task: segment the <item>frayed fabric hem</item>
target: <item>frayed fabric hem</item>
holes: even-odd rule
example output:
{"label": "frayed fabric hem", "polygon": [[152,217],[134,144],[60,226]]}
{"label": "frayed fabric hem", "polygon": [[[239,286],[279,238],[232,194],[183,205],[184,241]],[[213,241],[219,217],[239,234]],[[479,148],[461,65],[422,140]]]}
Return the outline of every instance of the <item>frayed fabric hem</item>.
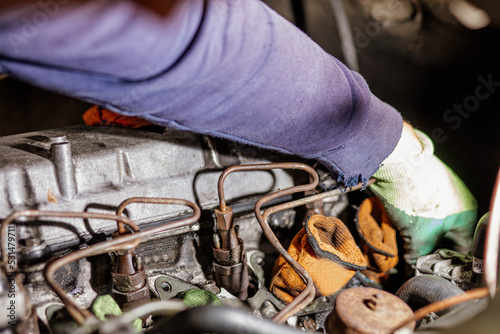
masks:
{"label": "frayed fabric hem", "polygon": [[349,175],[342,170],[335,164],[329,159],[326,159],[322,157],[308,157],[321,163],[330,173],[333,179],[336,179],[337,183],[336,188],[344,188],[343,192],[348,188],[356,186],[360,183],[362,183],[362,190],[364,190],[368,187],[368,183],[370,179],[370,177],[378,168],[374,170],[370,170],[366,167],[364,171],[359,169],[356,171],[360,173],[358,173]]}
{"label": "frayed fabric hem", "polygon": [[338,173],[337,180],[338,183],[342,185],[346,188],[353,187],[361,183],[363,184],[361,190],[365,190],[367,188],[369,179],[368,177],[365,177],[360,174],[354,176],[348,177],[347,178],[345,174]]}

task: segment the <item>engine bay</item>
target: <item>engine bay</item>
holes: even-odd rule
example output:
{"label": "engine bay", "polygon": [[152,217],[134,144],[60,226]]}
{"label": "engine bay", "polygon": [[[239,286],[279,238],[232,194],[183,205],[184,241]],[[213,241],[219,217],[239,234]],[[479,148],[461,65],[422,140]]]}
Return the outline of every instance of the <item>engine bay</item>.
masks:
{"label": "engine bay", "polygon": [[[1,333],[130,333],[141,331],[156,333],[220,333],[292,333],[302,331],[330,333],[386,333],[404,330],[446,328],[446,319],[453,319],[453,325],[468,320],[488,305],[484,292],[482,261],[486,223],[477,229],[472,253],[463,254],[447,248],[420,258],[414,268],[408,268],[403,260],[404,241],[394,233],[384,235],[387,252],[363,253],[358,267],[342,262],[343,247],[351,242],[348,253],[368,249],[371,240],[359,233],[360,209],[371,195],[364,184],[344,190],[321,168],[253,148],[179,131],[156,129],[150,131],[102,126],[75,126],[3,137],[0,142],[2,160],[0,186],[4,191],[0,204],[2,248],[1,305],[9,313],[0,322]],[[313,263],[291,256],[295,238],[305,226],[308,233],[318,233],[319,248],[330,247],[342,266],[333,268],[323,262]],[[416,320],[413,311],[451,297],[468,295],[463,291],[479,291],[472,301],[427,313]],[[369,256],[393,263],[384,270],[371,268]],[[297,290],[287,295],[280,290],[285,280],[294,280]],[[334,240],[328,246],[321,244],[326,240]]]}

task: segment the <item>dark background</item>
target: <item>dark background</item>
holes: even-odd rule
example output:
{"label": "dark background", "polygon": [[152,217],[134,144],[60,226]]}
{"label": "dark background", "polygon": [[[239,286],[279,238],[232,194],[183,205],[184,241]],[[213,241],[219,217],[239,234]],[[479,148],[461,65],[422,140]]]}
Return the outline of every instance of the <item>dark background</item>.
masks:
{"label": "dark background", "polygon": [[[392,105],[417,128],[434,138],[436,155],[446,162],[465,182],[479,201],[479,215],[487,211],[500,161],[499,147],[500,141],[500,119],[498,109],[500,105],[500,86],[489,97],[480,103],[477,109],[472,111],[467,119],[461,117],[461,124],[454,129],[455,122],[447,122],[443,118],[444,113],[455,104],[462,104],[467,97],[474,96],[476,87],[480,84],[479,75],[486,79],[491,76],[493,81],[500,82],[500,30],[493,25],[477,30],[470,30],[461,25],[448,10],[448,1],[422,0],[408,1],[414,8],[414,14],[401,20],[401,13],[395,12],[395,18],[377,21],[372,14],[373,4],[384,5],[389,0],[357,0],[344,2],[355,40],[361,73],[366,79],[375,95]],[[86,103],[45,91],[5,77],[0,82],[0,136],[82,123],[81,115],[90,106]],[[268,4],[302,29],[328,52],[343,60],[336,24],[328,0],[266,0]],[[443,129],[440,136],[432,136],[434,129]]]}

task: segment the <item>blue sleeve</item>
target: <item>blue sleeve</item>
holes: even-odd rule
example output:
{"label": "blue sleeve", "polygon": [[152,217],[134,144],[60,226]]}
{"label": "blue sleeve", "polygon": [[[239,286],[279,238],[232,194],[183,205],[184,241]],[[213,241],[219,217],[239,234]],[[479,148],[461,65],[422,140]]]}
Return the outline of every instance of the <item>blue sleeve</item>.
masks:
{"label": "blue sleeve", "polygon": [[325,52],[304,34],[261,2],[257,0],[182,0],[166,15],[155,14],[133,1],[95,0],[91,1],[41,0],[32,4],[12,8],[0,13],[0,67],[13,76],[36,85],[97,104],[119,113],[141,117],[161,125],[211,135],[320,161],[346,185],[351,185],[372,175],[397,144],[402,128],[402,119],[398,112],[375,97],[362,77]]}

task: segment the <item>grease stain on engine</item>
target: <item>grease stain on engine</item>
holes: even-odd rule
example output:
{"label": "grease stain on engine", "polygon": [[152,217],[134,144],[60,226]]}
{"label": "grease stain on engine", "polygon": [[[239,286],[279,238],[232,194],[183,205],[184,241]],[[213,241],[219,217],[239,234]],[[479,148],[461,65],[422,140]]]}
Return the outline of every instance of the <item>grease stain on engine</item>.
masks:
{"label": "grease stain on engine", "polygon": [[49,189],[47,194],[47,198],[49,202],[49,203],[56,204],[58,201],[56,196],[52,189]]}

